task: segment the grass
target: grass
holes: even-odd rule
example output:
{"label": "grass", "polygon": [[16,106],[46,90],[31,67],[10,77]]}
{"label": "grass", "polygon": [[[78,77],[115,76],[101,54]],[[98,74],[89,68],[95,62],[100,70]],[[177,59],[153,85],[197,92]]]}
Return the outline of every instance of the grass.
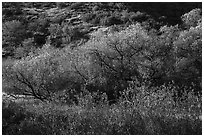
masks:
{"label": "grass", "polygon": [[50,135],[69,135],[67,134],[76,135],[146,135],[185,135],[198,135],[202,134],[202,122],[196,114],[188,113],[184,111],[179,111],[165,112],[161,113],[161,112],[156,113],[156,112],[135,107],[136,106],[130,106],[118,104],[115,104],[111,106],[107,105],[101,105],[99,106],[95,105],[87,107],[72,105],[73,106],[59,104],[38,102],[38,100],[27,100],[25,101],[20,101],[16,102],[8,101],[3,103],[3,134],[21,135],[43,135],[41,134]]}
{"label": "grass", "polygon": [[[3,97],[2,118],[2,131],[3,135],[201,135],[202,132],[201,105],[200,101],[192,95],[187,102],[176,104],[171,97],[171,88],[163,87],[153,90],[143,87],[139,88],[134,86],[126,90],[124,96],[118,103],[112,105],[108,105],[107,97],[105,95],[103,101],[97,104],[93,102],[94,97],[90,94],[78,98],[79,105],[71,105],[54,102],[47,103],[27,97],[20,97],[20,98],[11,100]],[[14,62],[11,60],[3,61],[3,74],[7,74],[8,68]],[[10,78],[3,80],[3,92],[9,93]],[[127,93],[133,94],[132,99]],[[129,100],[129,101],[123,99],[125,98]]]}

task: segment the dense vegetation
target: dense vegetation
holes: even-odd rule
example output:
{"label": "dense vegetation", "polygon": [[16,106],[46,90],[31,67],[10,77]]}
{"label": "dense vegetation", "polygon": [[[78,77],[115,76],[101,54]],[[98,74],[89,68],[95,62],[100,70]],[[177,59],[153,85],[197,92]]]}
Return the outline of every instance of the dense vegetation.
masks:
{"label": "dense vegetation", "polygon": [[[202,16],[201,3],[86,3],[3,3],[2,14],[2,36],[3,58],[2,74],[3,80],[3,122],[3,134],[202,134],[201,108],[202,104]],[[163,11],[161,7],[168,7]]]}

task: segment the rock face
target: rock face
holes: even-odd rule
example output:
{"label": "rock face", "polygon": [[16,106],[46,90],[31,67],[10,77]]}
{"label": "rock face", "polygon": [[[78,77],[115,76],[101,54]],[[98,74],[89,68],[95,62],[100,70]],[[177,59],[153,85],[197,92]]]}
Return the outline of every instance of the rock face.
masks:
{"label": "rock face", "polygon": [[23,8],[23,11],[26,15],[27,19],[32,20],[37,19],[42,15],[46,16],[47,17],[52,21],[55,22],[52,20],[58,19],[61,21],[59,22],[67,23],[74,26],[76,25],[83,24],[83,21],[81,19],[81,14],[83,14],[83,12],[82,11],[78,12],[74,11],[76,10],[71,10],[67,8],[62,9],[56,8],[46,9],[48,10],[44,9],[28,8]]}

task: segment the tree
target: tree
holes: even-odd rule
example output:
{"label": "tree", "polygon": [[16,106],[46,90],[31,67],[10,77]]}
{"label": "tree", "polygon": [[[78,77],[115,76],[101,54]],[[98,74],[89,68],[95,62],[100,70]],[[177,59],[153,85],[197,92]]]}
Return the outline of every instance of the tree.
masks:
{"label": "tree", "polygon": [[95,86],[99,90],[106,92],[109,98],[113,98],[114,94],[118,95],[120,90],[121,91],[128,87],[128,81],[132,81],[135,79],[141,82],[148,76],[148,66],[151,64],[143,57],[146,53],[146,49],[150,46],[151,42],[151,38],[148,36],[146,31],[142,28],[140,24],[135,24],[137,25],[132,25],[125,29],[119,32],[107,32],[107,36],[103,34],[101,35],[99,30],[99,33],[83,46],[81,48],[87,52],[90,57],[89,70],[89,74],[88,78],[91,78],[89,82],[90,86],[90,90],[94,89]]}
{"label": "tree", "polygon": [[[202,69],[202,26],[201,21],[199,18],[195,24],[195,20],[193,18],[192,22],[188,22],[189,26],[190,25],[192,26],[188,29],[180,32],[180,34],[178,38],[174,43],[175,49],[175,53],[177,58],[175,66],[176,66],[176,74],[181,77],[187,81],[194,83],[195,89],[201,91],[201,87]],[[193,10],[189,12],[189,14],[193,13],[197,10]],[[193,25],[198,24],[195,26]],[[187,14],[186,14],[184,15],[189,15]]]}

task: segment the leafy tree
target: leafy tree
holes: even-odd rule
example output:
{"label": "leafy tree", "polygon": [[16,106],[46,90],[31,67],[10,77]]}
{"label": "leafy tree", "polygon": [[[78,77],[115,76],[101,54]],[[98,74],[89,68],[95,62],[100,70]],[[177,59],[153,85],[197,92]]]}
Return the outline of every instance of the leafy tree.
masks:
{"label": "leafy tree", "polygon": [[[179,39],[174,42],[176,57],[177,57],[176,68],[176,74],[185,79],[188,81],[192,82],[197,86],[193,87],[198,90],[201,90],[201,86],[202,68],[202,27],[201,22],[197,22],[197,26],[192,26],[187,30],[181,31],[181,32],[178,38]],[[192,21],[194,22],[189,22],[191,25],[195,23],[195,20]],[[191,12],[188,13],[192,13],[192,10]]]}
{"label": "leafy tree", "polygon": [[[147,41],[151,40],[146,31],[138,24],[127,27],[129,28],[122,31],[113,33],[109,33],[106,35],[101,36],[100,34],[96,34],[96,37],[94,37],[81,48],[88,50],[90,57],[89,78],[91,78],[90,84],[100,89],[105,91],[109,97],[119,93],[118,91],[125,89],[128,85],[128,81],[131,81],[135,79],[141,82],[148,74],[146,73],[148,70],[147,66],[150,65],[144,57],[145,50],[151,42]],[[90,90],[94,88],[91,86]]]}
{"label": "leafy tree", "polygon": [[52,83],[57,79],[57,66],[58,68],[57,62],[53,61],[52,57],[56,55],[57,51],[53,51],[48,49],[49,48],[44,48],[44,54],[36,55],[31,55],[25,58],[18,61],[17,61],[13,67],[14,74],[14,78],[13,79],[17,82],[12,86],[14,86],[16,90],[13,94],[21,94],[33,96],[38,99],[43,100],[41,101],[53,99],[52,98],[52,94],[54,93],[50,91]]}
{"label": "leafy tree", "polygon": [[156,36],[156,33],[153,33],[152,38],[152,43],[149,49],[147,50],[151,53],[145,57],[151,62],[151,73],[150,80],[154,83],[152,84],[161,85],[167,82],[167,83],[171,81],[173,79],[168,79],[172,74],[174,71],[174,65],[176,61],[175,58],[174,47],[173,43],[177,38],[179,34],[179,30],[178,26],[172,26],[170,27],[164,26],[160,28],[160,32],[163,33],[159,36]]}
{"label": "leafy tree", "polygon": [[[151,75],[150,80],[157,85],[161,85],[173,81],[175,82],[175,86],[178,86],[178,90],[182,90],[186,88],[193,88],[195,91],[195,93],[201,91],[201,87],[202,63],[202,55],[201,53],[202,49],[201,38],[202,36],[201,21],[197,21],[197,26],[193,27],[193,26],[186,30],[182,30],[177,26],[173,26],[169,27],[165,26],[160,28],[160,33],[161,33],[159,37],[152,35],[154,39],[152,42],[152,48],[147,49],[152,53],[147,57],[151,62],[152,65],[151,70]],[[191,24],[193,23],[188,22]]]}
{"label": "leafy tree", "polygon": [[40,49],[36,50],[36,52],[30,54],[26,57],[16,61],[12,68],[12,74],[11,78],[13,82],[12,86],[15,88],[11,92],[14,94],[20,94],[32,96],[43,101],[57,101],[56,98],[63,95],[66,96],[70,96],[69,100],[70,99],[74,99],[74,95],[79,94],[84,83],[83,77],[78,72],[77,67],[83,69],[85,68],[79,67],[85,65],[84,58],[80,55],[84,55],[77,52],[72,52],[68,49],[60,50],[55,48],[50,45],[45,45]]}

